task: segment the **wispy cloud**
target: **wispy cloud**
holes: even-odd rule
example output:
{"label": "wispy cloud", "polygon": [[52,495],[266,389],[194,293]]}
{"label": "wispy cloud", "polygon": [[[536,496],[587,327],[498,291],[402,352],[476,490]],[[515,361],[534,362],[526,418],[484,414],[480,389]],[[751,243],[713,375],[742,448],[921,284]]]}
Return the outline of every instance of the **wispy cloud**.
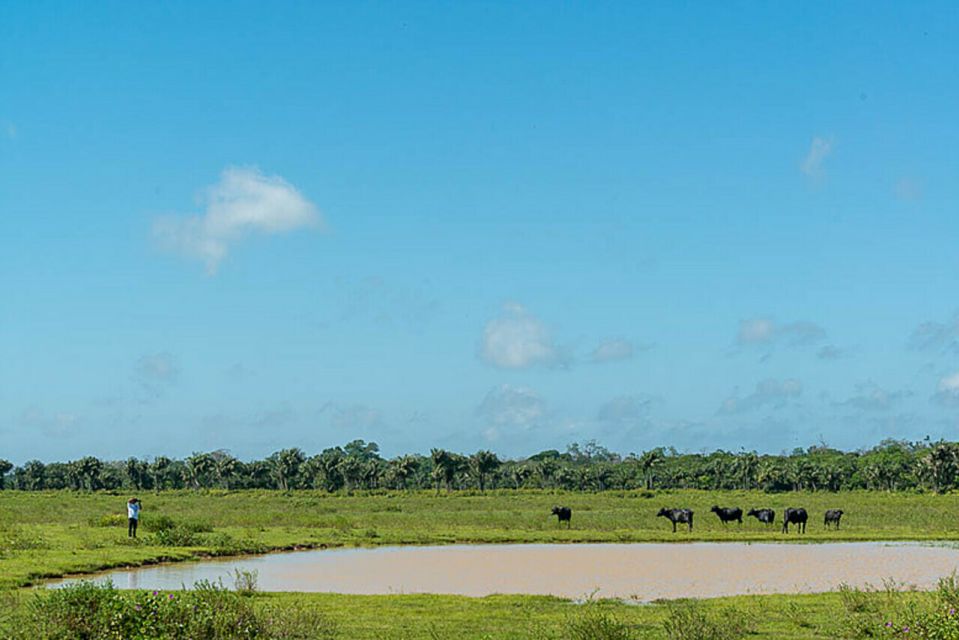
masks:
{"label": "wispy cloud", "polygon": [[624,339],[612,339],[601,343],[594,349],[590,355],[590,361],[597,363],[604,363],[632,359],[636,350],[632,342]]}
{"label": "wispy cloud", "polygon": [[854,394],[845,400],[833,403],[837,406],[848,407],[864,411],[888,411],[894,408],[897,403],[911,394],[907,391],[902,390],[896,391],[887,390],[871,381],[856,385]]}
{"label": "wispy cloud", "polygon": [[382,427],[384,423],[382,414],[375,408],[362,403],[343,404],[335,403],[328,403],[321,409],[321,413],[329,413],[331,426],[340,431],[348,433],[366,429]]}
{"label": "wispy cloud", "polygon": [[823,165],[824,162],[834,150],[835,143],[832,137],[815,136],[812,140],[808,151],[803,159],[800,163],[800,170],[807,176],[813,178],[817,178],[822,176],[824,172]]}
{"label": "wispy cloud", "polygon": [[556,367],[568,364],[568,360],[561,349],[554,342],[547,327],[520,304],[516,303],[507,303],[504,307],[500,316],[489,321],[484,329],[479,352],[480,358],[489,365],[504,369],[524,369],[536,366]]}
{"label": "wispy cloud", "polygon": [[18,135],[18,130],[15,124],[9,121],[0,121],[0,132],[2,132],[3,136],[10,140],[16,139]]}
{"label": "wispy cloud", "polygon": [[849,355],[848,350],[844,349],[832,344],[827,344],[819,348],[816,353],[817,357],[821,360],[837,360],[845,357]]}
{"label": "wispy cloud", "polygon": [[779,323],[768,316],[741,320],[735,341],[739,347],[770,347],[780,344],[795,347],[812,345],[820,342],[825,339],[827,335],[824,328],[812,322],[800,321]]}
{"label": "wispy cloud", "polygon": [[177,380],[180,371],[175,358],[170,353],[164,352],[152,354],[147,354],[140,357],[135,364],[133,375],[134,379],[149,400],[155,399],[162,395],[165,390]]}
{"label": "wispy cloud", "polygon": [[597,414],[597,421],[617,426],[633,426],[647,418],[656,401],[654,397],[646,395],[622,395],[611,399],[602,405]]}
{"label": "wispy cloud", "polygon": [[165,216],[154,221],[153,235],[163,248],[204,262],[208,274],[214,274],[233,246],[250,234],[272,235],[322,225],[322,217],[315,205],[309,201],[292,185],[279,176],[267,176],[255,168],[229,167],[222,172],[220,181],[205,190],[203,197],[205,208],[202,214],[190,216]]}
{"label": "wispy cloud", "polygon": [[540,395],[531,389],[525,387],[503,384],[491,389],[486,395],[476,409],[476,415],[490,425],[497,427],[514,427],[527,428],[536,424],[546,416],[546,403]]}
{"label": "wispy cloud", "polygon": [[952,318],[945,322],[928,321],[922,323],[915,328],[909,340],[910,348],[922,351],[938,351],[944,353],[950,353],[959,352],[959,314],[955,314]]}
{"label": "wispy cloud", "polygon": [[942,377],[939,382],[935,393],[932,398],[935,403],[945,406],[954,407],[959,407],[959,371],[952,374]]}
{"label": "wispy cloud", "polygon": [[31,406],[20,415],[19,423],[24,427],[47,437],[54,438],[62,438],[72,436],[79,417],[68,412],[50,413],[45,411],[36,406]]}
{"label": "wispy cloud", "polygon": [[802,394],[803,387],[800,381],[796,379],[786,379],[780,380],[771,378],[759,382],[752,393],[741,398],[736,391],[722,403],[718,411],[719,415],[737,414],[761,408],[784,408],[790,400],[797,398]]}

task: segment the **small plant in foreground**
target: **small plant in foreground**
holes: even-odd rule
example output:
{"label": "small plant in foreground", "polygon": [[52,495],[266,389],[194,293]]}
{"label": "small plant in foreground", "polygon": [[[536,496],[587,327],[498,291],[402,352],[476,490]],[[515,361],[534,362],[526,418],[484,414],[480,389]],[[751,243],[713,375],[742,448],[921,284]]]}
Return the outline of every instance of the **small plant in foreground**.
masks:
{"label": "small plant in foreground", "polygon": [[280,610],[256,606],[254,599],[245,597],[210,582],[199,582],[190,590],[166,592],[154,591],[128,593],[116,589],[113,584],[82,583],[38,594],[11,628],[10,640],[173,640],[199,638],[210,640],[298,640],[302,638],[333,638],[333,627],[315,610],[306,611],[294,608]]}
{"label": "small plant in foreground", "polygon": [[710,613],[702,604],[690,601],[682,601],[667,604],[668,614],[663,623],[667,640],[735,640],[745,637],[750,631],[750,619],[746,613],[736,608],[727,608]]}
{"label": "small plant in foreground", "polygon": [[567,626],[568,633],[565,637],[571,640],[631,640],[637,637],[626,624],[616,619],[613,615],[598,608],[599,604],[589,603],[585,605],[585,611],[580,615],[570,620]]}
{"label": "small plant in foreground", "polygon": [[253,595],[257,592],[258,571],[254,570],[247,570],[236,568],[234,571],[234,587],[236,592],[241,595]]}

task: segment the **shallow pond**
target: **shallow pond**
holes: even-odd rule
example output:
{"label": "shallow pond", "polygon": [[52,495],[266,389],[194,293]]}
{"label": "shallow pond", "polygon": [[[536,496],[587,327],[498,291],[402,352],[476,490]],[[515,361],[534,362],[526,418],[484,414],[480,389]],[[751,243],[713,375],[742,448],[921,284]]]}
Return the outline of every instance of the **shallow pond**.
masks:
{"label": "shallow pond", "polygon": [[[842,583],[857,586],[881,586],[886,579],[917,588],[933,588],[939,578],[959,569],[959,547],[910,543],[744,544],[738,543],[689,543],[681,544],[547,544],[361,548],[303,551],[110,571],[96,575],[96,580],[111,580],[119,589],[177,589],[200,580],[220,581],[232,588],[234,569],[258,572],[258,589],[265,591],[333,592],[352,594],[430,593],[481,596],[492,594],[539,594],[573,598],[594,596],[648,601],[660,598],[703,597],[749,594],[824,592],[834,590]],[[57,582],[53,586],[69,583],[76,579]]]}

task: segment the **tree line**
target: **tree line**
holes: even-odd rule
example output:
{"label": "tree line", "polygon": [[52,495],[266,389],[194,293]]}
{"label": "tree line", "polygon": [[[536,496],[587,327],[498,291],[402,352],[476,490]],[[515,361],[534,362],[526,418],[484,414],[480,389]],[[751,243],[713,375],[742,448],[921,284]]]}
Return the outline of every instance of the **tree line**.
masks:
{"label": "tree line", "polygon": [[486,449],[469,455],[433,448],[430,455],[408,454],[387,459],[381,456],[377,443],[357,440],[310,455],[298,448],[281,449],[266,458],[243,461],[222,450],[195,453],[181,460],[160,456],[148,459],[132,457],[124,461],[106,461],[90,456],[67,462],[29,461],[18,467],[0,458],[0,489],[27,491],[54,489],[92,490],[235,489],[317,489],[332,492],[351,492],[357,490],[425,490],[443,491],[529,488],[586,491],[646,489],[760,490],[774,492],[803,490],[816,491],[868,490],[945,492],[959,487],[959,443],[927,440],[916,442],[887,440],[870,449],[848,452],[820,445],[779,454],[759,454],[754,451],[698,453],[683,453],[671,448],[655,448],[641,453],[622,456],[593,441],[569,445],[564,452],[549,449],[521,459],[502,459]]}

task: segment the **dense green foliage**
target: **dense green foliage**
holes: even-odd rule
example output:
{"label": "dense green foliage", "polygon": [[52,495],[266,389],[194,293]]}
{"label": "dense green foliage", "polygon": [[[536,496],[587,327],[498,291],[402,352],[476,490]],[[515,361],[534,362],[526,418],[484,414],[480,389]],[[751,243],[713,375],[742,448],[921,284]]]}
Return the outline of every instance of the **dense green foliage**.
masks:
{"label": "dense green foliage", "polygon": [[241,461],[224,451],[196,453],[180,461],[164,457],[107,462],[89,456],[75,461],[44,463],[36,459],[17,467],[0,459],[0,487],[21,490],[67,489],[148,490],[195,488],[254,489],[321,489],[329,492],[383,489],[524,489],[531,488],[582,491],[637,489],[761,490],[771,492],[806,490],[825,491],[860,489],[896,491],[919,490],[942,492],[958,487],[959,479],[959,444],[950,442],[917,442],[886,441],[869,450],[848,453],[821,445],[776,455],[747,452],[680,453],[663,447],[622,457],[593,442],[570,445],[564,453],[551,449],[520,460],[500,460],[493,452],[479,451],[469,456],[434,448],[430,456],[406,455],[384,460],[376,444],[357,440],[342,447],[329,448],[313,457],[296,448],[281,450],[263,460]]}

